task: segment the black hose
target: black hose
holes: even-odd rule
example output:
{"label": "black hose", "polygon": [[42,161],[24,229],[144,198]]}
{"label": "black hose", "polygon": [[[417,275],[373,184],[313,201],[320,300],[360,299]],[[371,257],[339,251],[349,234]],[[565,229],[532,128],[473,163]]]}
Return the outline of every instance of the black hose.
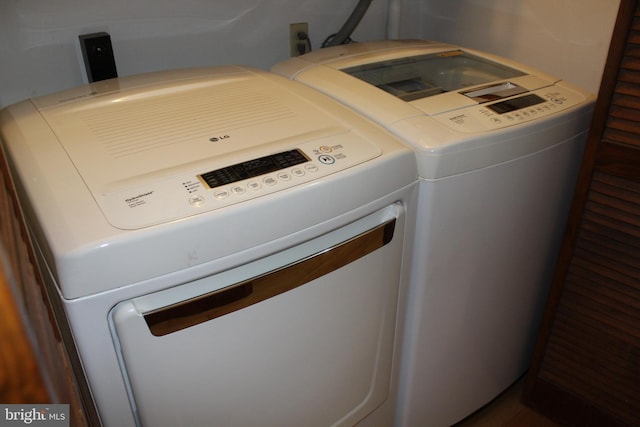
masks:
{"label": "black hose", "polygon": [[360,0],[345,23],[336,35],[323,45],[327,47],[341,45],[347,40],[358,25],[365,14],[372,0]]}

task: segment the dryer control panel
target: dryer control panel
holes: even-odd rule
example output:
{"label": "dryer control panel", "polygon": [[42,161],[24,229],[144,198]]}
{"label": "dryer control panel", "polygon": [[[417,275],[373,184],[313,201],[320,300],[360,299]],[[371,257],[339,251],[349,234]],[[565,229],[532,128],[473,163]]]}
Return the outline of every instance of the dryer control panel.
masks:
{"label": "dryer control panel", "polygon": [[222,158],[212,158],[208,167],[196,171],[192,170],[160,178],[135,187],[130,187],[116,192],[98,195],[98,200],[110,222],[120,228],[134,229],[225,207],[313,181],[373,159],[382,154],[382,148],[353,132],[348,131],[311,141],[300,142],[294,147],[236,162]]}
{"label": "dryer control panel", "polygon": [[[85,86],[23,102],[11,108],[13,117],[21,117],[21,140],[11,144],[26,150],[27,163],[37,178],[30,179],[43,193],[65,196],[64,202],[52,202],[52,206],[62,206],[70,217],[80,216],[84,222],[88,214],[78,215],[82,206],[116,229],[131,230],[164,224],[227,207],[318,180],[329,180],[329,175],[342,172],[383,155],[391,147],[402,148],[388,134],[339,104],[315,91],[263,70],[232,66],[170,71],[132,76],[98,86]],[[40,163],[28,157],[34,154]]]}

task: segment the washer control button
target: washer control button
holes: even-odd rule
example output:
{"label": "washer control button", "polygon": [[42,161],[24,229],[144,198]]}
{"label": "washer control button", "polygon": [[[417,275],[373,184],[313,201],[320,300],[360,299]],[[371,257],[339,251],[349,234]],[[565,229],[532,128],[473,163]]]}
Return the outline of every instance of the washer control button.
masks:
{"label": "washer control button", "polygon": [[200,195],[197,195],[189,197],[189,204],[195,207],[199,207],[203,205],[205,201],[204,197]]}
{"label": "washer control button", "polygon": [[335,159],[333,156],[327,155],[322,155],[318,157],[318,160],[322,163],[328,165],[335,163]]}
{"label": "washer control button", "polygon": [[219,189],[221,190],[216,190],[214,193],[214,197],[217,199],[224,199],[228,197],[229,197],[229,192],[225,189]]}
{"label": "washer control button", "polygon": [[281,172],[277,175],[278,179],[282,180],[283,181],[287,181],[291,180],[291,174],[287,173],[289,172]]}
{"label": "washer control button", "polygon": [[247,184],[247,187],[251,190],[255,191],[259,190],[262,186],[260,182],[256,181],[252,181]]}
{"label": "washer control button", "polygon": [[276,184],[277,184],[277,180],[273,177],[269,177],[271,176],[263,178],[263,182],[265,185],[272,186]]}

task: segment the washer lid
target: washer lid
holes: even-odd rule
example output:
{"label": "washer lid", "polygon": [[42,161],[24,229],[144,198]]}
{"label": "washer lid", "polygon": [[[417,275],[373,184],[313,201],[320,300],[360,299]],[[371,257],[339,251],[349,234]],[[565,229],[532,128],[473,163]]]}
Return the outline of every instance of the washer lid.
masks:
{"label": "washer lid", "polygon": [[431,116],[525,93],[554,85],[559,79],[518,63],[486,53],[447,44],[417,40],[396,40],[392,41],[376,41],[334,47],[292,58],[274,66],[273,71],[316,88],[353,107],[363,114],[386,126],[409,117],[425,114]]}
{"label": "washer lid", "polygon": [[[405,101],[411,101],[461,89],[518,77],[525,75],[522,71],[507,66],[469,53],[459,49],[392,59],[345,68],[342,71],[383,90]],[[490,96],[489,92],[483,92],[484,97]]]}
{"label": "washer lid", "polygon": [[[106,83],[106,90],[83,95],[78,89],[39,99],[35,103],[109,222],[116,227],[126,229],[141,228],[217,208],[304,182],[303,176],[287,182],[253,183],[244,199],[212,196],[211,174],[225,174],[233,167],[251,168],[251,172],[243,178],[256,178],[255,171],[274,172],[284,168],[288,173],[294,164],[282,158],[294,152],[298,163],[316,160],[315,152],[322,146],[332,147],[342,145],[344,160],[328,164],[321,161],[305,179],[318,178],[380,155],[383,150],[355,135],[330,113],[314,106],[295,91],[298,85],[267,73],[238,67],[220,67],[215,70],[193,70],[149,76],[147,80],[137,77],[134,85],[123,78],[123,87],[117,87],[117,82]],[[259,169],[255,164],[273,160],[278,165]],[[233,187],[216,189],[232,194]]]}

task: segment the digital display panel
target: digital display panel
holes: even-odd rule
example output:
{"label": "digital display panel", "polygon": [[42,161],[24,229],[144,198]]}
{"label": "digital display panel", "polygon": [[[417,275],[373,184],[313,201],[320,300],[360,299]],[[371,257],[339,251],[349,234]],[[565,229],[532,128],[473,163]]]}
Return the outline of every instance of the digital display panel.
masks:
{"label": "digital display panel", "polygon": [[544,101],[546,100],[535,94],[531,94],[517,98],[515,98],[486,106],[498,114],[502,114],[546,102]]}
{"label": "digital display panel", "polygon": [[199,176],[206,185],[210,188],[214,188],[279,170],[310,161],[303,153],[296,149],[254,159],[243,162],[205,173]]}

